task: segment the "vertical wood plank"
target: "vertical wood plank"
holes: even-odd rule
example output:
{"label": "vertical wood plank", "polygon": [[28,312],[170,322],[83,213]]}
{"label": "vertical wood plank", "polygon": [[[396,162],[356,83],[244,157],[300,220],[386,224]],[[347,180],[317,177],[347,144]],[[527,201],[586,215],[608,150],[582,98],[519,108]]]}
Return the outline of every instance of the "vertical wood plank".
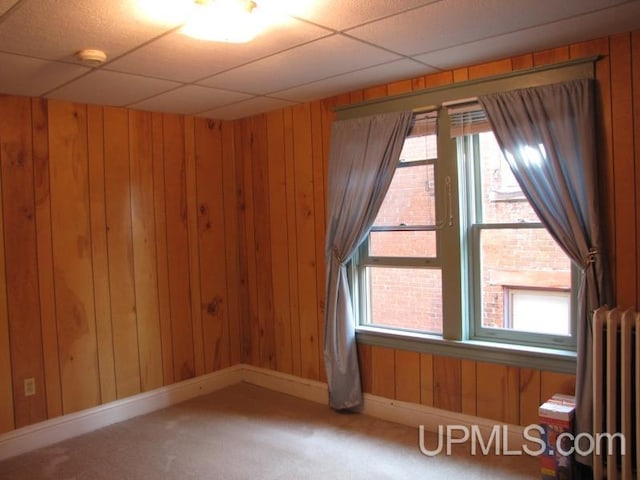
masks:
{"label": "vertical wood plank", "polygon": [[481,362],[477,362],[476,376],[477,380],[476,395],[476,407],[478,416],[514,424],[519,424],[519,395],[520,385],[518,368]]}
{"label": "vertical wood plank", "polygon": [[[428,89],[436,86],[447,85],[452,83],[455,81],[462,81],[462,79],[454,77],[454,72],[450,71],[444,71],[446,72],[441,72],[427,75],[425,78],[425,85]],[[468,79],[467,78],[466,68],[464,71],[465,72],[464,79]],[[458,74],[459,78],[463,75]]]}
{"label": "vertical wood plank", "polygon": [[470,415],[477,415],[477,394],[476,390],[477,386],[476,371],[476,362],[469,360],[461,360],[461,409],[462,413]]}
{"label": "vertical wood plank", "polygon": [[[0,273],[0,314],[0,406],[0,434],[15,429],[13,393],[13,381],[10,354],[9,321],[7,307],[7,297],[5,269],[4,231],[2,182],[0,180]],[[0,145],[2,145],[2,135],[0,131]]]}
{"label": "vertical wood plank", "polygon": [[96,328],[98,363],[100,378],[101,402],[105,403],[117,399],[116,386],[114,348],[113,339],[113,330],[111,320],[111,306],[108,257],[104,166],[104,132],[103,111],[102,107],[94,106],[87,106],[87,113],[89,203],[90,212],[91,244],[93,272],[93,285]]}
{"label": "vertical wood plank", "polygon": [[244,361],[252,365],[259,366],[260,360],[260,349],[259,318],[256,281],[257,275],[256,266],[254,210],[251,149],[252,135],[250,119],[246,119],[235,123],[241,127],[236,133],[236,142],[240,139],[237,151],[240,155],[236,167],[239,201],[239,248],[241,315],[241,335]]}
{"label": "vertical wood plank", "polygon": [[361,386],[363,393],[372,393],[373,378],[372,365],[372,359],[371,346],[366,344],[357,343],[359,367],[360,370]]}
{"label": "vertical wood plank", "polygon": [[269,185],[271,214],[270,219],[272,279],[273,291],[274,326],[276,357],[276,370],[286,373],[293,373],[291,326],[289,267],[288,249],[290,241],[288,237],[287,212],[287,188],[292,188],[286,184],[286,174],[284,138],[284,117],[282,109],[267,114],[267,155],[269,166]]}
{"label": "vertical wood plank", "polygon": [[154,194],[154,214],[156,233],[156,257],[157,279],[158,310],[161,336],[163,383],[168,385],[174,382],[175,374],[174,367],[172,333],[168,262],[167,231],[165,189],[164,149],[163,116],[159,113],[152,113],[152,151]]}
{"label": "vertical wood plank", "polygon": [[543,403],[557,393],[561,394],[574,395],[575,393],[575,375],[552,372],[543,371],[540,377],[540,403]]}
{"label": "vertical wood plank", "polygon": [[[37,237],[37,264],[40,301],[40,305],[45,382],[47,409],[47,418],[52,418],[62,414],[62,407],[61,384],[58,351],[58,336],[55,311],[54,281],[51,230],[51,217],[49,177],[49,158],[47,104],[45,99],[32,99],[33,154],[34,174],[35,204],[36,233]],[[0,267],[0,272],[5,270]]]}
{"label": "vertical wood plank", "polygon": [[512,58],[512,66],[514,71],[519,70],[533,68],[533,54],[527,53],[528,54],[519,55]]}
{"label": "vertical wood plank", "polygon": [[534,369],[520,368],[520,382],[519,409],[520,425],[524,426],[537,423],[539,420],[538,409],[540,405],[540,371]]}
{"label": "vertical wood plank", "polygon": [[319,354],[317,316],[318,303],[317,298],[317,291],[315,235],[315,216],[313,174],[310,104],[293,107],[293,133],[295,165],[294,171],[295,179],[296,233],[298,257],[299,303],[300,334],[301,342],[301,373],[303,377],[317,380],[319,376]]}
{"label": "vertical wood plank", "polygon": [[199,257],[197,205],[195,150],[194,118],[190,116],[184,117],[185,172],[186,208],[188,239],[188,250],[189,264],[191,312],[193,329],[193,343],[195,372],[196,376],[203,374],[205,370],[201,299],[199,263]]}
{"label": "vertical wood plank", "polygon": [[258,315],[259,361],[259,365],[264,368],[275,368],[276,363],[273,300],[271,249],[270,215],[269,168],[267,152],[267,124],[265,115],[258,115],[251,118],[251,142],[252,176],[252,186],[254,206],[254,246],[256,258],[256,295]]}
{"label": "vertical wood plank", "polygon": [[420,381],[420,386],[421,392],[420,403],[429,406],[433,406],[434,402],[433,362],[433,358],[432,354],[424,353],[420,353],[420,372],[421,376]]}
{"label": "vertical wood plank", "polygon": [[534,66],[542,66],[562,62],[569,60],[570,56],[569,47],[567,46],[561,46],[563,47],[554,48],[541,51],[533,54],[533,58]]}
{"label": "vertical wood plank", "polygon": [[449,357],[434,355],[433,358],[433,406],[439,408],[455,412],[461,412],[461,368],[460,359]]}
{"label": "vertical wood plank", "polygon": [[238,224],[238,205],[237,188],[235,167],[236,163],[234,135],[234,122],[222,122],[222,161],[224,216],[227,285],[228,313],[229,346],[230,364],[234,365],[242,362],[241,346],[240,311],[239,281]]}
{"label": "vertical wood plank", "polygon": [[363,94],[364,100],[372,100],[370,99],[380,98],[388,96],[388,92],[387,85],[379,85],[363,89]]}
{"label": "vertical wood plank", "polygon": [[512,70],[511,58],[504,59],[471,66],[468,69],[469,75],[468,79],[470,80],[511,72]]}
{"label": "vertical wood plank", "polygon": [[395,373],[395,393],[394,398],[398,400],[407,402],[420,403],[421,395],[420,353],[400,350],[395,350],[395,359],[394,363]]}
{"label": "vertical wood plank", "polygon": [[413,84],[411,79],[406,79],[408,80],[403,80],[391,83],[387,85],[387,93],[389,96],[396,95],[403,93],[409,92],[413,90]]}
{"label": "vertical wood plank", "polygon": [[[33,160],[31,102],[27,97],[0,97],[0,110],[4,111],[0,119],[0,154],[4,232],[5,266],[10,345],[13,384],[15,424],[17,428],[46,419],[47,411],[40,311],[34,193],[34,167]],[[24,380],[34,378],[36,390],[35,395],[28,397],[24,395]]]}
{"label": "vertical wood plank", "polygon": [[163,383],[161,331],[160,327],[158,301],[158,282],[156,264],[156,231],[154,213],[154,186],[152,126],[150,113],[130,110],[129,115],[129,157],[131,193],[132,246],[135,295],[135,304],[137,308],[138,349],[140,362],[140,384],[142,392],[160,387]]}
{"label": "vertical wood plank", "polygon": [[453,81],[456,82],[460,82],[469,80],[469,68],[467,67],[462,67],[464,68],[460,68],[453,70]]}
{"label": "vertical wood plank", "polygon": [[88,182],[87,147],[87,115],[85,106],[53,100],[49,102],[49,133],[52,228],[56,313],[58,325],[63,412],[70,413],[97,405],[101,402],[98,364],[91,250],[91,233]]}
{"label": "vertical wood plank", "polygon": [[395,373],[395,353],[394,349],[376,346],[371,346],[371,362],[372,378],[371,393],[375,395],[381,396],[386,398],[393,399],[395,395],[395,386],[396,382]]}
{"label": "vertical wood plank", "polygon": [[116,394],[118,398],[123,398],[140,392],[140,361],[138,347],[135,282],[134,274],[130,189],[129,140],[129,118],[126,110],[115,108],[105,107],[103,112],[104,132],[104,159],[107,238],[112,326],[113,331],[116,384]]}
{"label": "vertical wood plank", "polygon": [[296,204],[297,200],[295,166],[297,160],[294,153],[294,145],[293,108],[286,108],[284,112],[285,152],[287,211],[287,227],[289,259],[289,288],[292,347],[292,362],[294,375],[301,376],[302,363],[301,361],[302,349],[301,330],[299,288],[298,255],[297,226],[297,213]]}
{"label": "vertical wood plank", "polygon": [[615,259],[616,285],[617,304],[625,306],[635,305],[638,277],[636,270],[638,255],[635,222],[629,220],[635,219],[637,205],[635,176],[633,126],[631,67],[631,47],[629,34],[613,35],[610,41],[612,122],[613,141],[614,183],[615,187],[613,191],[614,199],[616,234],[614,251],[618,252]]}
{"label": "vertical wood plank", "polygon": [[174,380],[178,381],[191,378],[195,375],[194,338],[191,308],[191,293],[189,263],[189,248],[187,206],[184,124],[184,118],[176,115],[163,114],[163,155],[165,174],[165,197],[167,244],[167,259],[171,316],[171,326],[174,366]]}
{"label": "vertical wood plank", "polygon": [[229,354],[228,305],[226,289],[227,281],[225,239],[222,156],[221,123],[211,120],[197,119],[195,125],[196,157],[198,209],[198,230],[200,265],[201,311],[202,309],[205,372],[211,372],[230,365]]}
{"label": "vertical wood plank", "polygon": [[325,169],[326,163],[325,158],[323,130],[323,114],[320,102],[312,102],[311,107],[312,155],[313,169],[313,190],[314,202],[316,277],[317,319],[318,356],[319,368],[319,381],[327,382],[324,364],[324,347],[323,349],[325,311],[326,269],[324,258],[326,229],[325,223]]}
{"label": "vertical wood plank", "polygon": [[[636,186],[636,205],[640,200],[638,197],[637,186],[640,181],[640,31],[634,31],[632,34],[632,44],[631,48],[632,56],[632,90],[634,95],[633,100],[634,149],[635,167],[635,179],[634,183]],[[636,208],[636,216],[635,220],[636,230],[636,252],[640,251],[640,208]],[[636,299],[635,308],[640,310],[640,281],[636,281]],[[640,253],[636,258],[636,279],[640,274]]]}

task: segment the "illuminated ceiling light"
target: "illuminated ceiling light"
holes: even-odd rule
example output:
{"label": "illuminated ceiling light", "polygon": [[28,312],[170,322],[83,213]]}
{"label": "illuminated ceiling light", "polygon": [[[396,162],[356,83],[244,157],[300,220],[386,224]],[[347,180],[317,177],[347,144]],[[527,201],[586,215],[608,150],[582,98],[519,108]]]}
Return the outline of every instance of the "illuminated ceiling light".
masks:
{"label": "illuminated ceiling light", "polygon": [[196,0],[191,15],[181,30],[185,34],[194,38],[210,41],[216,41],[232,43],[245,43],[256,37],[266,27],[266,18],[262,13],[256,2],[251,0]]}

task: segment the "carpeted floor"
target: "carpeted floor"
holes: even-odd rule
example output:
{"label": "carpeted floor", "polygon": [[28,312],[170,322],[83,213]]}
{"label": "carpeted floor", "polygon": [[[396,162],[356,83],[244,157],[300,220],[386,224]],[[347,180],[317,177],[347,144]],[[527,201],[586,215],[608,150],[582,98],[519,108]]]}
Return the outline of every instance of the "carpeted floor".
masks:
{"label": "carpeted floor", "polygon": [[[420,452],[418,430],[358,414],[339,414],[325,406],[247,384],[238,384],[215,393],[124,422],[17,457],[0,462],[0,479],[22,480],[51,479],[61,480],[144,479],[264,479],[268,480],[359,479],[539,479],[539,459],[526,456],[471,456],[469,444],[456,446],[451,456],[427,457]],[[435,448],[437,438],[433,435],[425,438],[427,447]]]}

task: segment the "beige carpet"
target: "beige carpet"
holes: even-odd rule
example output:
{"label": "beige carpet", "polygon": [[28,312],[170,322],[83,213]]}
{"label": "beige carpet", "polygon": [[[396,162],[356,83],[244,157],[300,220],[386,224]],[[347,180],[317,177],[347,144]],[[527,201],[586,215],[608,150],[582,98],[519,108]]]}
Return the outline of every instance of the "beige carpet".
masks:
{"label": "beige carpet", "polygon": [[[338,414],[325,406],[246,384],[238,384],[215,393],[124,422],[17,457],[0,462],[0,479],[15,480],[54,479],[58,480],[145,479],[299,479],[303,480],[322,479],[525,479],[539,478],[539,459],[526,456],[470,456],[470,445],[459,445],[452,456],[427,457],[420,452],[417,429],[391,423],[359,414]],[[427,446],[435,448],[436,438],[427,438]]]}

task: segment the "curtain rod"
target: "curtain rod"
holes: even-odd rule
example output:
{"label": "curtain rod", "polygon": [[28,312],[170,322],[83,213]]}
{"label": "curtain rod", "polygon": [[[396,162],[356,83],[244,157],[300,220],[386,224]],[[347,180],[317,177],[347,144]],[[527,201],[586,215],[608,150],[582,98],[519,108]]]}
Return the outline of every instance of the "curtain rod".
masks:
{"label": "curtain rod", "polygon": [[[355,103],[337,106],[333,108],[333,112],[345,112],[354,109],[391,102],[398,100],[409,99],[428,93],[448,90],[476,85],[498,80],[513,78],[558,69],[565,67],[587,63],[594,63],[603,56],[596,55],[552,64],[519,70],[491,76],[427,88],[390,96],[373,99]],[[430,107],[422,107],[413,111],[424,111],[437,108],[435,105]],[[459,101],[450,101],[449,106]],[[471,101],[468,98],[463,101]]]}

